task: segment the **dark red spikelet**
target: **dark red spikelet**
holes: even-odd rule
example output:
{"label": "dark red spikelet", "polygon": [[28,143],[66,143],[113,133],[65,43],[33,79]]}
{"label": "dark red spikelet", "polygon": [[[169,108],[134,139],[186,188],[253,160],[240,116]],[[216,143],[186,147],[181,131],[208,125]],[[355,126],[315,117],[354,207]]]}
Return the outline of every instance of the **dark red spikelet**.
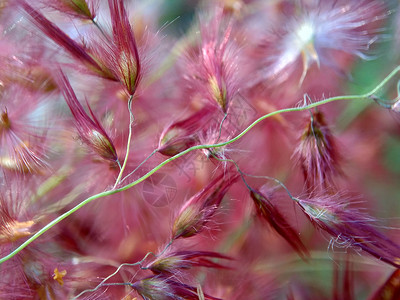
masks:
{"label": "dark red spikelet", "polygon": [[64,95],[64,97],[74,117],[77,129],[82,139],[90,148],[104,159],[115,162],[119,161],[116,150],[110,138],[89,107],[90,116],[87,114],[78,100],[69,82],[64,73],[60,72],[60,77],[61,89]]}
{"label": "dark red spikelet", "polygon": [[348,198],[347,199],[341,195],[325,195],[305,200],[297,199],[299,206],[315,226],[330,234],[341,247],[360,249],[380,260],[385,262],[397,268],[400,268],[400,246],[378,231],[372,224],[375,220],[362,212],[357,208],[352,207]]}
{"label": "dark red spikelet", "polygon": [[260,192],[253,189],[250,191],[250,195],[254,202],[258,215],[269,223],[272,228],[292,246],[292,247],[303,259],[309,256],[306,248],[300,239],[298,234],[294,228],[290,225],[276,207],[272,203],[267,197]]}
{"label": "dark red spikelet", "polygon": [[186,57],[184,57],[184,76],[187,86],[190,91],[198,94],[220,108],[226,114],[233,99],[239,92],[245,81],[243,69],[245,68],[239,54],[241,51],[239,45],[236,44],[235,39],[232,35],[232,20],[224,16],[223,9],[220,5],[214,5],[209,19],[205,17],[200,18],[200,34],[201,40],[198,49],[187,49]]}
{"label": "dark red spikelet", "polygon": [[103,65],[101,65],[89,54],[87,52],[82,46],[77,43],[51,22],[40,13],[23,0],[19,0],[19,3],[21,6],[31,18],[34,24],[47,36],[51,39],[57,44],[63,48],[73,57],[84,64],[87,67],[94,73],[100,76],[108,79],[115,80],[113,73]]}
{"label": "dark red spikelet", "polygon": [[134,95],[141,77],[141,66],[137,44],[122,0],[108,0],[111,15],[113,38],[115,49],[113,49],[115,61],[113,63],[118,78],[124,85],[129,95]]}
{"label": "dark red spikelet", "polygon": [[232,175],[225,180],[224,176],[230,176],[227,174],[222,174],[215,179],[201,191],[196,194],[183,205],[175,219],[172,232],[172,238],[176,239],[181,237],[184,238],[192,237],[203,230],[205,225],[214,215],[219,207],[224,196],[230,187],[237,179],[239,175]]}
{"label": "dark red spikelet", "polygon": [[198,142],[199,138],[199,133],[203,130],[205,125],[209,122],[212,115],[214,111],[211,107],[207,106],[183,120],[175,122],[165,128],[160,137],[159,143],[158,150],[161,154],[168,156],[173,156],[193,146]]}
{"label": "dark red spikelet", "polygon": [[324,116],[321,111],[316,111],[308,123],[305,130],[302,135],[300,144],[296,149],[293,156],[296,157],[297,163],[301,166],[303,173],[308,193],[317,192],[323,190],[331,190],[335,187],[334,180],[334,176],[341,174],[340,165],[341,157],[337,149],[335,140],[331,132],[326,123]]}

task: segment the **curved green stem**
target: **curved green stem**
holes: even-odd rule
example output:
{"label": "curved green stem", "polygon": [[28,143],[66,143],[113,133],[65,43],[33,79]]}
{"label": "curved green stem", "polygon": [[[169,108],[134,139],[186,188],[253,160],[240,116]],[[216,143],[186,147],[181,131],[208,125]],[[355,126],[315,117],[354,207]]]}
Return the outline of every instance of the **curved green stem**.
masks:
{"label": "curved green stem", "polygon": [[[394,75],[400,71],[400,66],[397,66],[391,73],[372,90],[368,93],[361,95],[338,96],[329,98],[324,100],[299,107],[289,108],[278,110],[264,115],[256,120],[238,135],[230,140],[220,143],[209,145],[200,145],[189,148],[162,162],[144,175],[131,183],[120,188],[107,191],[94,195],[86,199],[68,211],[58,217],[43,227],[18,247],[9,254],[0,259],[0,264],[12,258],[30,244],[47,231],[60,222],[87,204],[94,200],[114,194],[129,189],[142,182],[169,163],[195,150],[221,147],[235,142],[241,138],[260,122],[270,117],[283,113],[304,111],[316,107],[332,102],[346,100],[353,100],[368,99],[383,87]],[[123,168],[125,168],[128,154],[127,152]],[[119,180],[122,175],[122,168],[121,170]],[[119,181],[117,181],[115,185],[116,186]]]}

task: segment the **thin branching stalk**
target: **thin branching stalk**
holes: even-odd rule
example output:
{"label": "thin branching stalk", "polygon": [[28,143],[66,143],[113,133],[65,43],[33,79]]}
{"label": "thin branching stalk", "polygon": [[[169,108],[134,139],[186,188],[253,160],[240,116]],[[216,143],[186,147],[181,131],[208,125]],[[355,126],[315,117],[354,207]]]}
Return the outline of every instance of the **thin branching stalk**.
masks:
{"label": "thin branching stalk", "polygon": [[[135,266],[139,266],[142,268],[141,269],[145,270],[147,268],[142,267],[141,266],[147,258],[151,255],[152,255],[157,258],[158,257],[162,255],[169,249],[173,242],[173,240],[171,240],[164,248],[160,253],[156,255],[152,252],[148,252],[140,261],[133,263],[124,263],[118,266],[118,268],[111,274],[102,280],[95,288],[91,289],[87,289],[83,291],[72,299],[77,299],[84,294],[89,292],[93,292],[97,291],[100,287],[112,285],[105,282],[107,281],[114,276],[119,273],[122,268],[126,266],[130,266],[131,267]],[[124,284],[120,284],[118,285],[122,285]]]}
{"label": "thin branching stalk", "polygon": [[129,130],[127,143],[126,150],[125,158],[122,166],[120,169],[120,171],[113,188],[114,190],[118,185],[119,184],[128,161],[130,149],[132,133],[132,126],[134,121],[134,117],[132,111],[131,105],[132,103],[133,95],[130,95],[128,102],[128,108],[130,120],[129,125]]}

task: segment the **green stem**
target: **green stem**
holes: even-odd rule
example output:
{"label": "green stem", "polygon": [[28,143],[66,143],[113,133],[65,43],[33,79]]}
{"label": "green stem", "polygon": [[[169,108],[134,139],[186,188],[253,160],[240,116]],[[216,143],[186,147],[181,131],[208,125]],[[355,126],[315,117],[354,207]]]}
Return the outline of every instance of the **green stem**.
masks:
{"label": "green stem", "polygon": [[[94,195],[86,199],[68,211],[58,217],[46,225],[9,254],[0,259],[0,264],[12,258],[30,244],[47,231],[60,222],[87,204],[94,200],[108,196],[129,189],[142,182],[167,164],[195,150],[221,147],[233,143],[241,138],[260,122],[268,118],[282,113],[303,111],[332,102],[344,100],[353,100],[368,99],[386,84],[394,75],[400,71],[400,66],[397,66],[390,74],[371,91],[368,93],[361,95],[340,96],[329,98],[324,100],[300,107],[290,108],[284,109],[269,113],[257,119],[238,135],[231,140],[221,143],[210,145],[200,145],[191,147],[164,161],[144,175],[131,183],[120,188],[107,191]],[[125,158],[123,169],[126,164],[126,160]],[[127,152],[126,158],[127,158],[129,150]]]}
{"label": "green stem", "polygon": [[128,108],[130,120],[129,127],[129,131],[127,143],[126,152],[125,158],[123,164],[121,168],[118,176],[114,185],[113,189],[115,189],[120,182],[121,179],[124,171],[126,167],[129,155],[131,141],[132,133],[132,126],[134,121],[134,117],[132,112],[131,107],[133,96],[134,95],[131,95],[128,101]]}

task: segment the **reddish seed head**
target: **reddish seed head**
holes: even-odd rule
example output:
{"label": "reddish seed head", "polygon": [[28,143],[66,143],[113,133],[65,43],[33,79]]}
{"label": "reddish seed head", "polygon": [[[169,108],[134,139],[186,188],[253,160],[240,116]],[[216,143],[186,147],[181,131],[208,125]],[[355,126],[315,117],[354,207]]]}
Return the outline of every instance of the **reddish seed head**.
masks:
{"label": "reddish seed head", "polygon": [[181,121],[175,122],[165,128],[160,137],[159,144],[158,148],[160,153],[167,156],[173,156],[191,147],[197,142],[199,138],[199,134],[210,119],[213,111],[210,107],[207,106],[199,111],[193,114],[189,117]]}
{"label": "reddish seed head", "polygon": [[133,31],[129,22],[128,16],[124,7],[123,1],[119,0],[108,0],[108,2],[110,9],[112,24],[113,41],[112,50],[113,50],[112,65],[120,81],[125,87],[129,95],[133,95],[135,93],[141,77],[141,64],[137,45]]}
{"label": "reddish seed head", "polygon": [[324,116],[321,111],[315,111],[308,123],[305,130],[302,135],[300,143],[293,155],[302,169],[307,189],[311,193],[320,190],[331,189],[335,186],[333,177],[341,173],[340,168],[340,161],[341,157],[337,149],[334,138],[325,121]]}
{"label": "reddish seed head", "polygon": [[21,6],[30,16],[34,24],[47,36],[51,39],[57,44],[63,48],[73,57],[84,64],[86,67],[94,73],[102,77],[112,80],[116,79],[114,75],[111,70],[106,67],[105,64],[91,56],[82,46],[77,43],[67,35],[55,25],[43,16],[40,12],[36,10],[23,0],[18,0]]}
{"label": "reddish seed head", "polygon": [[210,184],[201,191],[195,195],[184,204],[175,220],[172,232],[172,238],[176,239],[181,237],[184,238],[192,237],[203,230],[206,224],[216,212],[219,207],[222,200],[229,188],[238,177],[239,176],[233,176],[227,179],[224,179],[224,175],[229,176],[228,174],[222,174],[211,182]]}
{"label": "reddish seed head", "polygon": [[261,218],[265,219],[276,232],[288,242],[299,255],[303,258],[307,257],[308,253],[306,248],[300,239],[298,234],[294,228],[290,225],[279,211],[265,195],[258,191],[253,189],[250,191],[250,195],[253,200],[258,214]]}
{"label": "reddish seed head", "polygon": [[64,97],[74,117],[77,129],[83,141],[95,152],[102,158],[110,161],[117,162],[118,158],[115,148],[111,140],[89,107],[90,117],[85,111],[79,102],[69,82],[64,73],[60,72],[60,87],[64,95]]}
{"label": "reddish seed head", "polygon": [[339,245],[346,247],[352,247],[356,249],[360,249],[381,260],[398,268],[400,267],[400,246],[395,243],[385,236],[376,230],[372,224],[375,220],[363,213],[358,209],[351,207],[350,200],[338,194],[330,195],[317,196],[307,200],[298,199],[298,204],[303,211],[309,218],[314,225],[331,235]]}
{"label": "reddish seed head", "polygon": [[225,114],[233,97],[239,92],[240,73],[239,68],[239,49],[237,45],[233,43],[231,38],[232,24],[224,25],[223,9],[218,6],[210,19],[204,18],[200,20],[201,43],[198,52],[194,51],[187,54],[185,68],[185,77],[188,86],[194,93],[198,93],[206,99],[218,105]]}

